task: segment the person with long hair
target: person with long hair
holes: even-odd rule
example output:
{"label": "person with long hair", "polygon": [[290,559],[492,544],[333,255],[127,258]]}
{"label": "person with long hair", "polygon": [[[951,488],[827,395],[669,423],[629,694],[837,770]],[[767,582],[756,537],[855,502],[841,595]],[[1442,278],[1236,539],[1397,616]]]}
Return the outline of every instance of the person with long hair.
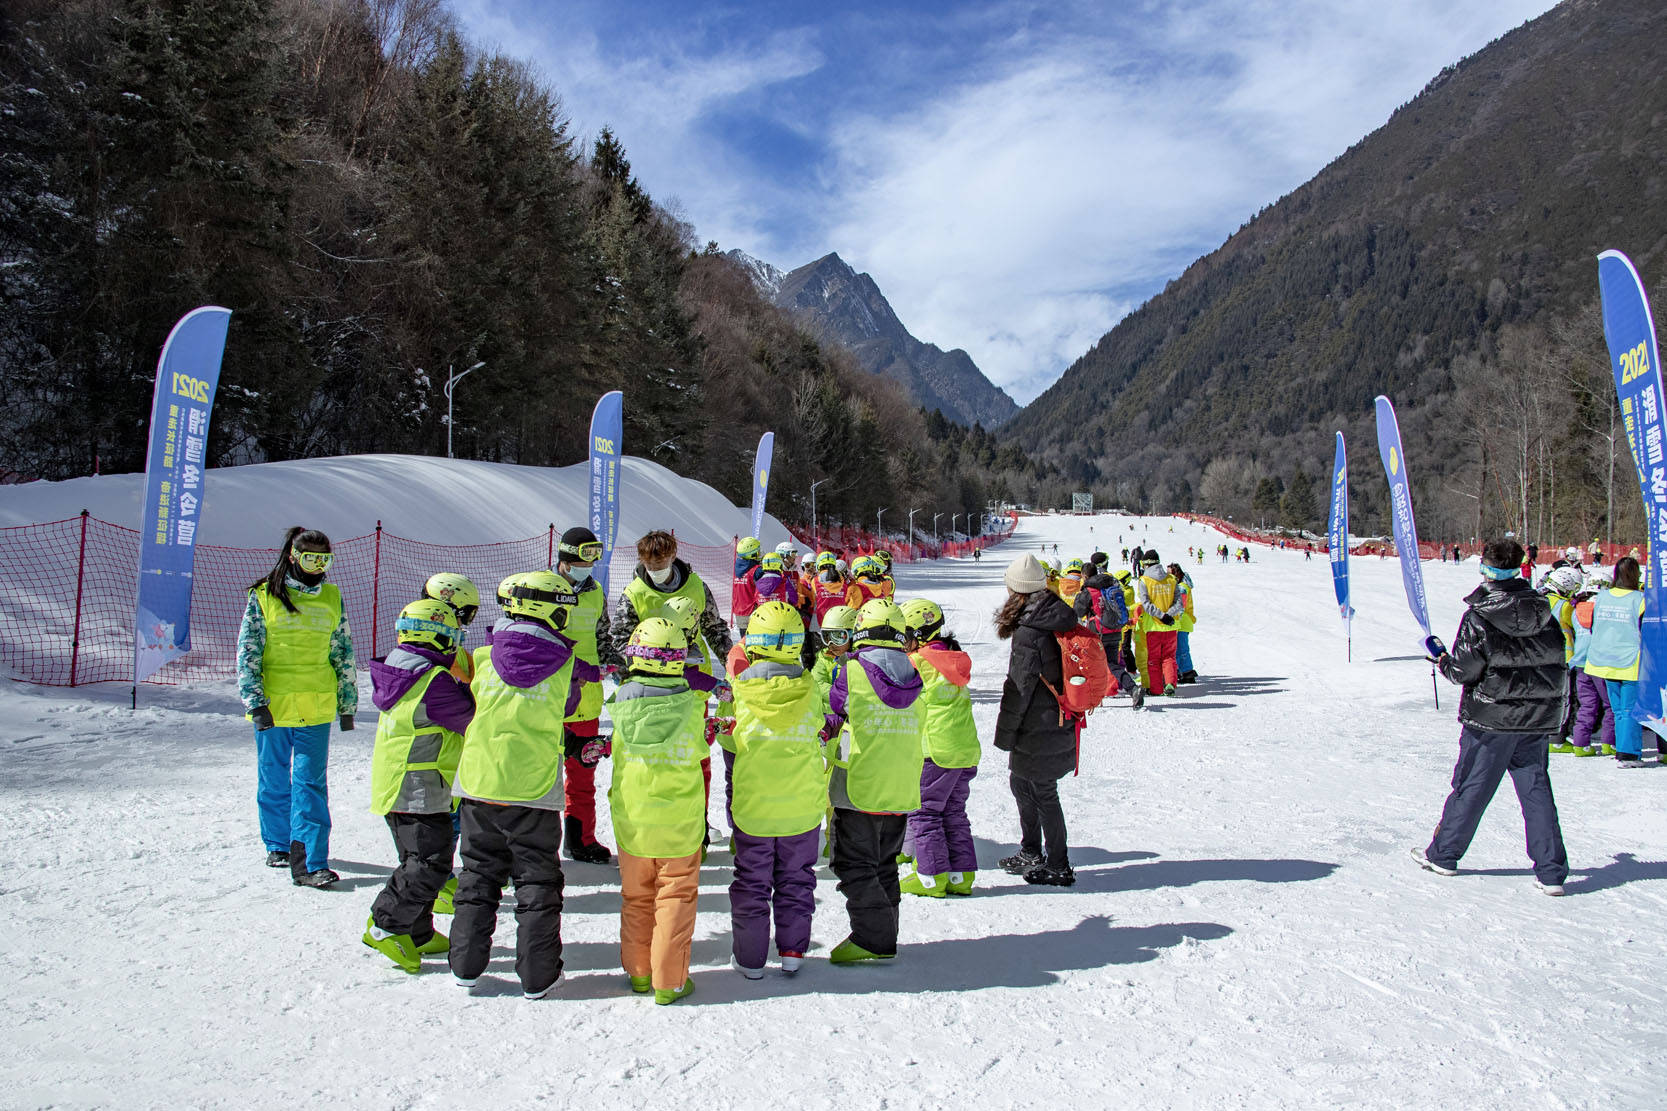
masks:
{"label": "person with long hair", "polygon": [[341,878],[328,867],[330,821],[326,772],[331,720],[338,719],[343,732],[353,730],[358,697],[352,637],[339,588],[324,580],[333,558],[329,539],[321,532],[296,526],[287,530],[276,562],[267,576],[251,585],[238,640],[238,691],[255,731],[259,822],[268,867],[289,868],[294,885],[326,888]]}
{"label": "person with long hair", "polygon": [[1075,628],[1079,621],[1072,608],[1047,589],[1047,571],[1032,554],[1016,558],[1003,575],[1009,594],[995,617],[996,635],[1013,643],[996,722],[994,746],[1009,753],[1009,784],[1017,806],[1021,833],[1019,852],[998,862],[1005,871],[1022,876],[1031,884],[1070,886],[1075,878],[1069,862],[1065,822],[1056,782],[1075,768],[1077,730],[1053,692],[1063,690],[1063,661],[1055,634]]}
{"label": "person with long hair", "polygon": [[1614,756],[1621,767],[1635,768],[1640,766],[1642,751],[1642,725],[1631,713],[1636,700],[1641,649],[1641,619],[1645,603],[1640,588],[1640,567],[1637,559],[1630,556],[1619,559],[1615,565],[1613,586],[1594,595],[1590,617],[1592,633],[1587,651],[1586,672],[1605,685],[1614,725]]}

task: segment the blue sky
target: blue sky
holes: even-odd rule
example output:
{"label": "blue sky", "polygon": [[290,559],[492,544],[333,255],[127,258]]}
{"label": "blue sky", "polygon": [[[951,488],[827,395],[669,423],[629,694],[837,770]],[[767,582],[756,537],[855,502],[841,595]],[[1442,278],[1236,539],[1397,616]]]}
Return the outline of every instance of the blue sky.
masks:
{"label": "blue sky", "polygon": [[647,191],[692,224],[700,243],[713,238],[789,270],[833,250],[874,278],[915,336],[946,348],[961,347],[1021,404],[1033,398],[1123,316],[1266,205],[1299,185],[1415,95],[1438,70],[1554,5],[1548,0],[1107,0],[1099,3],[650,3],[536,0],[452,0],[460,23],[471,40],[530,61],[560,96],[574,133],[587,141],[605,124],[614,128]]}

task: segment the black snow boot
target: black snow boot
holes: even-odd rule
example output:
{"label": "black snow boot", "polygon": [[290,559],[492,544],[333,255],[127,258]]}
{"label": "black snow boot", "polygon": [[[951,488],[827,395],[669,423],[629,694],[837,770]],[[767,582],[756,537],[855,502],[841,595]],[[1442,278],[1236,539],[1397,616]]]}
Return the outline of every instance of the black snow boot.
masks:
{"label": "black snow boot", "polygon": [[1196,671],[1192,670],[1188,670],[1179,676],[1179,682],[1183,684],[1196,684],[1198,680]]}
{"label": "black snow boot", "polygon": [[998,865],[1010,874],[1022,875],[1044,864],[1044,858],[1039,854],[1033,854],[1022,849],[1012,856],[999,860]]}
{"label": "black snow boot", "polygon": [[1075,882],[1074,872],[1068,864],[1058,867],[1052,867],[1044,864],[1026,871],[1023,876],[1026,882],[1033,885],[1072,886]]}
{"label": "black snow boot", "polygon": [[591,864],[609,864],[612,859],[610,851],[599,843],[583,841],[580,820],[570,815],[564,819],[564,836],[567,854],[573,861]]}
{"label": "black snow boot", "polygon": [[321,889],[329,887],[340,880],[340,875],[327,867],[309,872],[306,867],[306,848],[300,841],[293,841],[288,855],[293,885]]}
{"label": "black snow boot", "polygon": [[266,861],[266,865],[271,868],[288,868],[290,865],[290,853],[276,850],[267,852]]}

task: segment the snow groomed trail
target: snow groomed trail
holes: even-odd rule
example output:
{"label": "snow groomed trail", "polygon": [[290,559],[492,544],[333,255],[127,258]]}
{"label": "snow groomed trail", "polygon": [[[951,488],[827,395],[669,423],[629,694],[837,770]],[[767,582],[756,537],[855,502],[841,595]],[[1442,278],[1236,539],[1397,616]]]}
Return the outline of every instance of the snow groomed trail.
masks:
{"label": "snow groomed trail", "polygon": [[[528,1107],[1165,1107],[1661,1107],[1667,1096],[1667,767],[1622,776],[1610,761],[1553,757],[1552,776],[1573,871],[1563,900],[1535,892],[1513,793],[1502,787],[1457,878],[1419,872],[1406,850],[1428,840],[1457,750],[1456,689],[1443,683],[1437,712],[1394,560],[1356,559],[1354,663],[1348,663],[1324,559],[1255,548],[1251,565],[1191,562],[1200,621],[1192,647],[1202,681],[1136,715],[1119,699],[1095,715],[1084,737],[1081,775],[1061,782],[1077,887],[1033,889],[993,868],[1018,838],[1003,755],[989,744],[1007,651],[989,628],[1008,560],[1058,542],[1062,559],[1139,542],[1172,561],[1220,536],[1185,522],[1105,516],[1025,519],[1016,537],[983,559],[898,566],[899,594],[937,599],[975,660],[974,695],[986,753],[970,801],[983,869],[972,899],[905,900],[900,958],[880,967],[834,968],[819,958],[846,933],[843,902],[822,870],[812,958],[797,977],[746,982],[729,969],[728,855],[717,849],[704,867],[691,999],[660,1009],[627,992],[617,961],[617,871],[565,862],[567,977],[549,1001],[525,1003],[513,978],[513,915],[502,915],[493,964],[474,998],[461,993],[439,962],[410,978],[358,944],[369,904],[393,862],[385,825],[365,809],[374,717],[332,740],[333,862],[345,879],[331,892],[302,891],[262,865],[255,820],[253,740],[230,685],[146,691],[136,713],[118,685],[68,692],[0,681],[0,947],[13,978],[0,1026],[0,1102],[10,1106]],[[1449,636],[1476,577],[1474,565],[1426,564],[1434,626]]]}

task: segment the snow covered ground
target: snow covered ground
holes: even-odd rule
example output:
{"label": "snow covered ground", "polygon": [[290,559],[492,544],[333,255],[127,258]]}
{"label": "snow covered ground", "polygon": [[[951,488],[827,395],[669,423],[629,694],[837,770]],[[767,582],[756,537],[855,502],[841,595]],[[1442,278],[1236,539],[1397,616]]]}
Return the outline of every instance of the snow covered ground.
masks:
{"label": "snow covered ground", "polygon": [[[1354,661],[1347,664],[1326,562],[1256,548],[1252,565],[1193,565],[1200,622],[1193,649],[1203,682],[1137,716],[1120,700],[1092,718],[1079,777],[1061,783],[1079,882],[1074,889],[1032,889],[992,867],[1017,841],[1004,757],[988,744],[1007,652],[988,627],[1008,559],[1057,541],[1062,558],[1141,541],[1172,560],[1216,535],[1186,523],[1101,516],[1025,519],[1016,538],[983,559],[899,567],[900,594],[937,598],[975,659],[975,697],[987,753],[970,802],[983,870],[973,899],[905,902],[901,957],[885,966],[838,968],[813,958],[797,977],[746,982],[728,969],[727,854],[715,852],[704,870],[692,998],[663,1009],[627,992],[618,966],[615,870],[567,864],[567,979],[549,1001],[525,1003],[513,978],[513,917],[500,921],[497,953],[478,997],[462,995],[440,965],[410,978],[359,945],[359,932],[392,858],[385,826],[365,810],[373,721],[333,741],[335,891],[300,890],[264,866],[255,824],[253,746],[230,685],[150,691],[133,713],[120,686],[70,692],[0,682],[0,945],[12,982],[0,1026],[0,1102],[8,1106],[609,1107],[1662,1107],[1667,1099],[1667,768],[1622,775],[1610,761],[1554,757],[1553,775],[1573,871],[1564,900],[1535,892],[1514,797],[1504,787],[1455,879],[1420,872],[1407,855],[1434,826],[1456,751],[1456,689],[1443,685],[1437,712],[1394,560],[1357,559]],[[1475,566],[1426,565],[1435,625],[1450,636]],[[817,892],[816,957],[845,935],[843,905],[826,872]]]}

